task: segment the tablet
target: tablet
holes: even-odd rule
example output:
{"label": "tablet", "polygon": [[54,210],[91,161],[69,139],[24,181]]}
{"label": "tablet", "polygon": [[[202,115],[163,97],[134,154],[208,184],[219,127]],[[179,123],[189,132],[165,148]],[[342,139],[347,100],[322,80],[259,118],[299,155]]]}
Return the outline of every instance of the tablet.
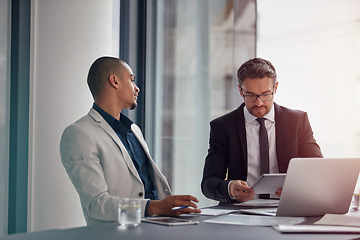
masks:
{"label": "tablet", "polygon": [[264,174],[259,177],[252,187],[255,192],[255,194],[275,194],[277,190],[282,188],[285,180],[286,174],[287,173],[275,173],[271,174]]}
{"label": "tablet", "polygon": [[148,218],[143,218],[142,221],[145,222],[157,224],[169,226],[186,225],[200,224],[199,223],[198,221],[197,221],[186,219],[171,217],[146,217]]}

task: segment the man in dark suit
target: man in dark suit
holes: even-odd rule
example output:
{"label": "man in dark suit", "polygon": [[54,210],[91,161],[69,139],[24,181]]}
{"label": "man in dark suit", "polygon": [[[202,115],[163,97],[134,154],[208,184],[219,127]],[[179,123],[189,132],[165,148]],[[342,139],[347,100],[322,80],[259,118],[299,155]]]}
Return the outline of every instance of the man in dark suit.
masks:
{"label": "man in dark suit", "polygon": [[[286,173],[290,158],[299,157],[323,157],[320,148],[316,142],[306,112],[289,109],[274,103],[274,96],[277,90],[278,83],[276,79],[276,72],[274,67],[269,61],[259,58],[254,58],[246,62],[239,68],[237,73],[239,90],[244,102],[239,108],[210,122],[210,137],[208,154],[206,158],[201,186],[203,194],[207,197],[222,202],[228,202],[233,201],[242,202],[254,199],[254,192],[250,187],[263,172],[259,170],[264,166],[263,155],[260,151],[264,144],[259,136],[260,126],[262,121],[266,134],[266,154],[267,173]],[[281,188],[276,194],[281,195]]]}

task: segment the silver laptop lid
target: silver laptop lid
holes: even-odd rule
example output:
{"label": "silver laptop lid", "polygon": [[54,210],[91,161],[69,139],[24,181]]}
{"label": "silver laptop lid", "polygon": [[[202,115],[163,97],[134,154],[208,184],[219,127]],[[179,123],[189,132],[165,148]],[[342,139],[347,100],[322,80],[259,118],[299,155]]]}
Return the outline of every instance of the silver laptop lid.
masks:
{"label": "silver laptop lid", "polygon": [[279,203],[277,214],[279,216],[321,216],[327,213],[340,214],[347,213],[350,205],[360,170],[360,158],[293,158],[290,162]]}

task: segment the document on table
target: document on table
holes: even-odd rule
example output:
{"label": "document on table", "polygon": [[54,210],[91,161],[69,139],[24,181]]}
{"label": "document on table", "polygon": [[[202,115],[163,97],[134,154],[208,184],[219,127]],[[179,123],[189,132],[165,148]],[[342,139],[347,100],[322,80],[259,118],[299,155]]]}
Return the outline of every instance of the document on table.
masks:
{"label": "document on table", "polygon": [[276,207],[278,206],[279,200],[277,199],[254,199],[246,202],[238,203],[234,204],[234,205],[239,206],[258,207]]}
{"label": "document on table", "polygon": [[358,216],[345,215],[337,214],[326,214],[318,221],[313,224],[322,225],[342,226],[354,226],[359,227],[360,225],[360,217]]}
{"label": "document on table", "polygon": [[227,214],[231,213],[238,212],[238,210],[219,209],[203,208],[205,209],[200,209],[201,211],[202,212],[198,214],[202,215],[215,216]]}
{"label": "document on table", "polygon": [[360,229],[359,227],[339,226],[334,226],[314,225],[278,225],[273,228],[282,233],[354,233],[360,233]]}
{"label": "document on table", "polygon": [[274,216],[276,217],[266,216],[245,215],[237,214],[230,214],[228,215],[224,215],[212,218],[212,219],[205,220],[204,222],[211,223],[226,224],[239,225],[262,226],[267,226],[284,225],[284,224],[288,225],[297,224],[301,223],[305,221],[305,218],[301,217],[282,217]]}

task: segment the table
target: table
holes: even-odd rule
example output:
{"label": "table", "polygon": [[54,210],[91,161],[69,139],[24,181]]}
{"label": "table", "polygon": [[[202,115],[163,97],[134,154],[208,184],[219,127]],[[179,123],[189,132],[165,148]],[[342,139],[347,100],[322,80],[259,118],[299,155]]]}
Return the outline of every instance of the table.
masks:
{"label": "table", "polygon": [[[212,218],[212,216],[203,216],[197,215],[189,217],[199,221],[199,225],[175,226],[165,226],[142,222],[139,227],[131,228],[124,228],[113,222],[84,227],[60,230],[51,230],[20,234],[10,235],[0,238],[0,240],[38,240],[47,239],[56,240],[64,239],[68,240],[77,239],[85,239],[89,240],[98,239],[112,239],[117,240],[121,239],[168,240],[177,240],[194,239],[199,240],[222,239],[267,240],[271,239],[286,240],[325,240],[360,239],[360,234],[355,235],[353,234],[282,234],[271,227],[245,226],[208,223],[204,222],[207,219]],[[319,218],[308,218],[307,221],[312,222]],[[234,205],[227,205],[226,208],[233,209]],[[224,205],[220,207],[225,208]]]}

